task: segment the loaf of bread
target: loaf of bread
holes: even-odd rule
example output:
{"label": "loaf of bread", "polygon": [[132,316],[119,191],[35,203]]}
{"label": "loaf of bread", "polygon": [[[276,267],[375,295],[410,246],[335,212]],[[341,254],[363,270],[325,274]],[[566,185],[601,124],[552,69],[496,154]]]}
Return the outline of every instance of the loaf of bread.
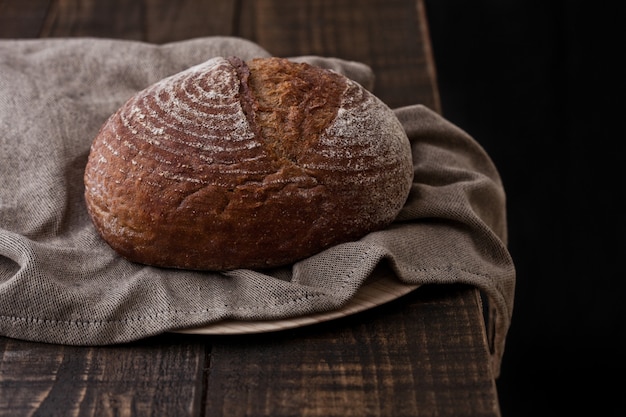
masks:
{"label": "loaf of bread", "polygon": [[414,175],[409,140],[392,110],[357,83],[336,72],[279,58],[261,58],[245,62],[235,57],[218,57],[162,80],[133,96],[105,122],[92,144],[84,177],[87,209],[99,234],[116,252],[130,261],[156,266],[198,270],[259,269],[289,264],[341,243],[356,240],[391,223],[406,202]]}

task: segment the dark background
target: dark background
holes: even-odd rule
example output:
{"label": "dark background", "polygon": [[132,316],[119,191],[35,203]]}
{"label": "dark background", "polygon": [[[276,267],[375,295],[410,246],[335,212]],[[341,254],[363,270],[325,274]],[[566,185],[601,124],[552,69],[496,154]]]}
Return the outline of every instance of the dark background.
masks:
{"label": "dark background", "polygon": [[444,116],[471,134],[488,152],[499,169],[507,192],[510,251],[518,270],[515,304],[498,388],[503,417],[569,415],[626,416],[626,224],[625,195],[626,85],[626,1],[456,0],[426,0],[426,4]]}

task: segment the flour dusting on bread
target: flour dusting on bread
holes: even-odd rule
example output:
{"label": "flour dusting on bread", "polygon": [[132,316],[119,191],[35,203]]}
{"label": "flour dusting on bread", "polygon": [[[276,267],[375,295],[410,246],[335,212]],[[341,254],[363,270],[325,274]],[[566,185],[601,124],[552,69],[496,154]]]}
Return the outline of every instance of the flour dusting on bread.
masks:
{"label": "flour dusting on bread", "polygon": [[217,57],[160,81],[131,97],[104,125],[93,142],[85,174],[85,199],[96,229],[113,249],[129,260],[155,266],[205,270],[273,267],[288,264],[312,255],[332,245],[361,238],[368,233],[390,225],[407,198],[413,175],[410,142],[392,110],[364,88],[339,73],[279,58],[264,58],[245,62],[235,57]]}

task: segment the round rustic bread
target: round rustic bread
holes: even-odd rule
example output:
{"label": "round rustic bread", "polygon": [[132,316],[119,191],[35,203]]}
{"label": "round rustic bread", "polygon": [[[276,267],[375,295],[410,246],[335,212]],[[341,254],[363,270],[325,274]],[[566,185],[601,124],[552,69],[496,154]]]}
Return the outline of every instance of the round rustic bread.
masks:
{"label": "round rustic bread", "polygon": [[239,59],[218,57],[165,79],[134,95],[106,121],[92,144],[84,178],[87,209],[98,232],[111,247],[127,260],[155,266],[202,270],[224,270],[238,268],[267,268],[292,263],[340,243],[356,240],[391,223],[405,203],[414,177],[409,140],[392,110],[357,83],[333,71],[279,58],[263,58],[244,62]]}

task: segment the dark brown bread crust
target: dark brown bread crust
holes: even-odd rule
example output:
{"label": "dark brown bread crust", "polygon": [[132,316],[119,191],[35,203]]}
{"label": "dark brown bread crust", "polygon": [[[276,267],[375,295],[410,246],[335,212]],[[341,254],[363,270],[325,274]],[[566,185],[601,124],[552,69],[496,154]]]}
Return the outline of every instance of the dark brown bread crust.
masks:
{"label": "dark brown bread crust", "polygon": [[104,125],[93,143],[85,173],[85,195],[88,210],[99,233],[122,256],[132,261],[156,266],[206,270],[223,270],[237,268],[267,268],[291,263],[314,254],[330,246],[359,238],[370,232],[388,226],[406,201],[413,175],[412,162],[408,140],[393,112],[359,85],[337,73],[277,58],[253,60],[247,64],[236,58],[215,58],[162,81],[130,98]]}

